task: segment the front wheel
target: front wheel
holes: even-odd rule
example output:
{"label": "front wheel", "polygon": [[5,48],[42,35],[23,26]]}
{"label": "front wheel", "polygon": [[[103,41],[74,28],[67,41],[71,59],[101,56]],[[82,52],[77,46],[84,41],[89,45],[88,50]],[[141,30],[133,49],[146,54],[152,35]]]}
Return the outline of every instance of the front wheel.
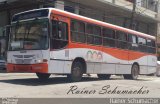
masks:
{"label": "front wheel", "polygon": [[83,64],[81,62],[77,61],[78,62],[73,62],[71,72],[71,74],[67,75],[68,79],[71,81],[76,82],[81,80],[82,79],[83,71]]}
{"label": "front wheel", "polygon": [[36,73],[37,77],[41,80],[45,80],[49,79],[49,78],[51,74],[45,73]]}
{"label": "front wheel", "polygon": [[111,75],[109,74],[97,74],[98,78],[102,80],[110,79]]}
{"label": "front wheel", "polygon": [[138,78],[139,74],[139,66],[136,64],[135,63],[132,67],[131,72],[132,73],[127,75],[123,75],[124,77],[124,79],[129,79],[136,80]]}

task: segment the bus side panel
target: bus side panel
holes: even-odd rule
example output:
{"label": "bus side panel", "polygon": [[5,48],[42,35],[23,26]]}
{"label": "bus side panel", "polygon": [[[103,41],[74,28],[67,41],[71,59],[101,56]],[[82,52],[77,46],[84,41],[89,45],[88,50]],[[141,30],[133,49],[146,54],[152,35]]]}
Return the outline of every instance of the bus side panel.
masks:
{"label": "bus side panel", "polygon": [[137,62],[139,63],[140,74],[147,74],[148,72],[148,62],[147,64],[148,59],[147,55],[142,57],[141,56],[138,60],[137,58]]}
{"label": "bus side panel", "polygon": [[[131,66],[128,61],[129,60],[128,57],[129,53],[128,50],[124,50],[118,49],[117,54],[121,55],[120,56],[120,58],[117,64],[116,65],[116,74],[130,74],[131,72]],[[126,59],[127,60],[122,60],[122,59]]]}
{"label": "bus side panel", "polygon": [[49,73],[53,73],[58,74],[59,73],[63,73],[64,61],[56,60],[50,60],[49,71]]}
{"label": "bus side panel", "polygon": [[148,74],[153,73],[157,72],[156,71],[157,63],[157,57],[154,55],[148,55]]}
{"label": "bus side panel", "polygon": [[128,51],[126,50],[117,49],[113,48],[104,48],[103,51],[105,52],[103,56],[104,56],[103,62],[106,63],[102,65],[105,66],[101,69],[103,70],[107,70],[108,73],[113,74],[128,74],[130,73],[130,69],[131,65],[128,64]]}
{"label": "bus side panel", "polygon": [[147,59],[147,54],[139,52],[130,51],[129,54],[129,59],[131,59],[135,57],[137,57],[133,60],[130,60],[129,62],[132,66],[134,63],[138,63],[140,71],[140,74],[147,74],[148,72],[147,68],[148,70],[147,65],[148,67],[147,63],[148,65],[147,61],[148,57]]}
{"label": "bus side panel", "polygon": [[100,61],[96,59],[98,57],[96,56],[99,51],[94,50],[85,48],[71,48],[69,51],[69,60],[73,60],[77,58],[83,58],[85,60],[87,67],[87,73],[93,73],[91,74],[96,73],[100,73],[101,69],[101,61]]}
{"label": "bus side panel", "polygon": [[64,49],[64,50],[51,51],[50,54],[49,73],[55,73],[59,74],[70,73],[71,72],[70,67],[71,69],[71,62],[72,64],[71,60],[68,60],[68,54],[67,56],[68,52],[68,49]]}
{"label": "bus side panel", "polygon": [[[88,46],[92,49],[97,49],[95,50],[90,50],[92,53],[92,59],[89,60],[94,63],[94,73],[97,74],[101,74],[102,72],[102,67],[103,55],[102,48],[100,45],[99,47],[95,46]],[[87,57],[88,57],[88,56],[87,55]],[[88,60],[88,59],[87,58],[87,60]]]}
{"label": "bus side panel", "polygon": [[102,56],[101,47],[93,46],[89,46],[89,45],[87,46],[86,44],[74,43],[70,43],[69,50],[69,60],[74,60],[76,58],[83,58],[85,60],[87,68],[87,73],[101,73],[101,68]]}
{"label": "bus side panel", "polygon": [[115,74],[116,72],[115,68],[116,70],[116,64],[110,63],[102,63],[102,69],[101,73],[108,74]]}
{"label": "bus side panel", "polygon": [[94,65],[95,67],[94,63],[87,62],[86,65],[87,63],[87,72],[85,73],[94,73],[94,67],[95,69]]}
{"label": "bus side panel", "polygon": [[112,50],[115,50],[113,48],[107,49],[105,46],[103,49],[103,60],[102,69],[102,73],[111,74],[115,74],[116,72],[116,65],[118,62],[117,58],[113,57],[111,54],[107,54]]}

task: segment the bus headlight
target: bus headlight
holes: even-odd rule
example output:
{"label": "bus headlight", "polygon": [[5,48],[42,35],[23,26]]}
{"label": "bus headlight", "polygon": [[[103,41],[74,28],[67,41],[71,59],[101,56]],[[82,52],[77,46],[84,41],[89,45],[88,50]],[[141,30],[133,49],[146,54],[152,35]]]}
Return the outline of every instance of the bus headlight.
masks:
{"label": "bus headlight", "polygon": [[39,59],[35,61],[38,63],[42,63],[44,61],[40,59]]}
{"label": "bus headlight", "polygon": [[38,63],[45,63],[49,61],[46,59],[39,59],[35,61]]}

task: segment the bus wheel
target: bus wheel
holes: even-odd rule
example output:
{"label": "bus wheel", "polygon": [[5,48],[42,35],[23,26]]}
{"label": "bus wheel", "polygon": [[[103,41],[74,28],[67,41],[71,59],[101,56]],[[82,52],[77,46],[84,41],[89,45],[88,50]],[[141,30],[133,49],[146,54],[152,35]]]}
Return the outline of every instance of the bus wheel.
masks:
{"label": "bus wheel", "polygon": [[67,75],[68,79],[71,81],[76,82],[81,80],[82,79],[83,71],[83,66],[81,62],[77,61],[75,62],[73,62],[71,72],[71,74]]}
{"label": "bus wheel", "polygon": [[130,76],[131,75],[126,74],[122,76],[125,78],[123,79],[131,79]]}
{"label": "bus wheel", "polygon": [[124,79],[129,79],[136,80],[138,78],[139,72],[139,66],[136,64],[135,63],[132,67],[131,72],[132,73],[127,75],[123,75],[124,77]]}
{"label": "bus wheel", "polygon": [[98,78],[103,80],[110,79],[111,75],[109,74],[97,74]]}
{"label": "bus wheel", "polygon": [[41,80],[45,80],[49,79],[49,78],[51,74],[43,73],[36,73],[37,77]]}

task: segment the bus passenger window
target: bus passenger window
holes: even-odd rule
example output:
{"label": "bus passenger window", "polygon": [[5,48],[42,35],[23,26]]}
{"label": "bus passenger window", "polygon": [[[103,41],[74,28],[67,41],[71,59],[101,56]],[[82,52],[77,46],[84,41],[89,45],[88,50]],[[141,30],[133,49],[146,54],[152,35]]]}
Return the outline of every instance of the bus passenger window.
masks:
{"label": "bus passenger window", "polygon": [[135,50],[135,52],[138,48],[137,40],[137,36],[130,34],[128,34],[128,48],[131,50]]}
{"label": "bus passenger window", "polygon": [[94,26],[93,30],[93,34],[99,36],[101,36],[101,28],[98,26]]}
{"label": "bus passenger window", "polygon": [[138,44],[146,45],[146,39],[139,37],[138,38]]}
{"label": "bus passenger window", "polygon": [[147,43],[147,45],[151,47],[156,47],[155,42],[156,41],[150,40],[148,38]]}
{"label": "bus passenger window", "polygon": [[93,25],[89,24],[87,24],[86,29],[87,27],[86,32],[88,34],[93,34]]}
{"label": "bus passenger window", "polygon": [[89,24],[87,24],[86,28],[87,42],[88,44],[97,45],[101,45],[102,43],[101,29],[101,27],[95,25]]}
{"label": "bus passenger window", "polygon": [[74,20],[72,20],[71,23],[71,40],[74,42],[78,42],[85,43],[86,42],[85,29],[85,24],[82,22]]}
{"label": "bus passenger window", "polygon": [[101,29],[102,28],[98,26],[94,26],[93,30],[94,38],[94,45],[101,45],[102,43]]}
{"label": "bus passenger window", "polygon": [[103,28],[103,46],[115,47],[115,31],[111,29]]}
{"label": "bus passenger window", "polygon": [[51,48],[54,49],[60,49],[65,47],[68,43],[68,27],[67,23],[62,22],[58,21],[52,21],[52,29],[51,44]]}
{"label": "bus passenger window", "polygon": [[140,52],[148,52],[146,51],[147,49],[147,45],[146,47],[147,43],[146,39],[142,38],[143,37],[138,37],[138,41],[139,47],[138,48]]}
{"label": "bus passenger window", "polygon": [[117,48],[126,49],[128,48],[127,41],[127,34],[123,32],[119,31],[117,31],[116,33],[117,45],[116,43],[117,47]]}
{"label": "bus passenger window", "polygon": [[149,40],[148,38],[147,43],[147,49],[148,53],[150,53],[155,54],[156,52],[156,48],[155,41],[153,40]]}
{"label": "bus passenger window", "polygon": [[87,38],[87,43],[90,44],[94,44],[94,36],[92,35],[88,35]]}

